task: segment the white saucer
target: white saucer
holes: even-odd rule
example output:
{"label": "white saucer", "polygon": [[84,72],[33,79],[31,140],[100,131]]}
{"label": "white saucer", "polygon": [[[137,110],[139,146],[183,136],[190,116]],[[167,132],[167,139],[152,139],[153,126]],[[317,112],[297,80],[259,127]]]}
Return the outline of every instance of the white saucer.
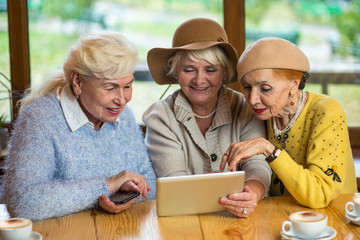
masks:
{"label": "white saucer", "polygon": [[355,213],[353,213],[345,211],[345,214],[349,216],[350,217],[351,217],[355,219],[356,218],[360,218],[360,216]]}
{"label": "white saucer", "polygon": [[42,235],[38,233],[33,231],[31,235],[29,240],[42,240]]}
{"label": "white saucer", "polygon": [[354,214],[350,214],[346,212],[345,211],[345,215],[348,220],[353,223],[357,225],[360,225],[360,217],[358,216],[352,215]]}
{"label": "white saucer", "polygon": [[306,239],[323,240],[329,240],[335,237],[337,233],[336,230],[328,226],[325,229],[319,236],[310,238],[296,237],[295,234],[291,235],[285,234],[282,230],[280,233],[282,237],[282,239],[286,239],[301,240]]}

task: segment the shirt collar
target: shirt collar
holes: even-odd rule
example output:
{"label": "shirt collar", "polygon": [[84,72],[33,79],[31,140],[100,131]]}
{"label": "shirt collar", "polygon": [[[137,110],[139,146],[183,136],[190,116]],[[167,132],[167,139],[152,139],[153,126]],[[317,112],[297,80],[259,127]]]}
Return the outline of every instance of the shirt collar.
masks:
{"label": "shirt collar", "polygon": [[[71,131],[75,131],[84,125],[87,125],[94,129],[94,127],[93,123],[89,121],[87,117],[81,108],[76,98],[73,93],[71,88],[69,84],[67,84],[61,90],[57,92],[57,97],[60,101],[61,106],[63,110],[65,118],[71,130]],[[114,122],[113,124],[116,129],[119,127],[119,118],[117,118]],[[106,124],[107,123],[104,123],[101,128]]]}

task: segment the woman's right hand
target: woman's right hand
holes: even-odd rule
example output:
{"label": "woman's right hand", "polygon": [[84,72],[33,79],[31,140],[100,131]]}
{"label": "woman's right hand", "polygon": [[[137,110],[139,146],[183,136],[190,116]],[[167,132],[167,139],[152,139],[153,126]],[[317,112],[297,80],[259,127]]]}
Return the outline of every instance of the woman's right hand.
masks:
{"label": "woman's right hand", "polygon": [[267,139],[261,138],[257,138],[231,143],[230,145],[223,155],[220,165],[220,172],[224,172],[226,164],[228,164],[228,171],[236,171],[237,166],[240,162],[249,158],[255,155],[262,154],[266,157],[270,155],[274,148],[274,147]]}
{"label": "woman's right hand", "polygon": [[151,188],[145,178],[145,177],[139,174],[130,171],[125,170],[107,179],[106,180],[108,188],[111,194],[112,194],[120,190],[120,189],[124,191],[135,191],[140,192],[141,195],[146,198],[148,196],[147,192],[152,189]]}

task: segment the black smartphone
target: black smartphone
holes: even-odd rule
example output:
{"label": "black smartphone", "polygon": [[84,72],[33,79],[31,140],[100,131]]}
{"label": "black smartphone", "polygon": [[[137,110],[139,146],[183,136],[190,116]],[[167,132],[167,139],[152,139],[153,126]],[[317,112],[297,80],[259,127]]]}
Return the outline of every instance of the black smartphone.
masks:
{"label": "black smartphone", "polygon": [[141,194],[138,192],[126,192],[120,191],[114,194],[109,197],[111,201],[115,203],[116,204],[123,204],[135,198]]}

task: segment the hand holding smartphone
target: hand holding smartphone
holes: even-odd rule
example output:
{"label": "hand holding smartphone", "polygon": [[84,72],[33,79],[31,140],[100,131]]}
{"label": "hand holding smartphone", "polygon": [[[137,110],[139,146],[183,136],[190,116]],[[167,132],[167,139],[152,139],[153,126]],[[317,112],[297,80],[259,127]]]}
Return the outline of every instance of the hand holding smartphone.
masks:
{"label": "hand holding smartphone", "polygon": [[115,203],[116,204],[123,204],[135,198],[141,194],[138,192],[127,192],[119,191],[109,197],[111,201]]}

